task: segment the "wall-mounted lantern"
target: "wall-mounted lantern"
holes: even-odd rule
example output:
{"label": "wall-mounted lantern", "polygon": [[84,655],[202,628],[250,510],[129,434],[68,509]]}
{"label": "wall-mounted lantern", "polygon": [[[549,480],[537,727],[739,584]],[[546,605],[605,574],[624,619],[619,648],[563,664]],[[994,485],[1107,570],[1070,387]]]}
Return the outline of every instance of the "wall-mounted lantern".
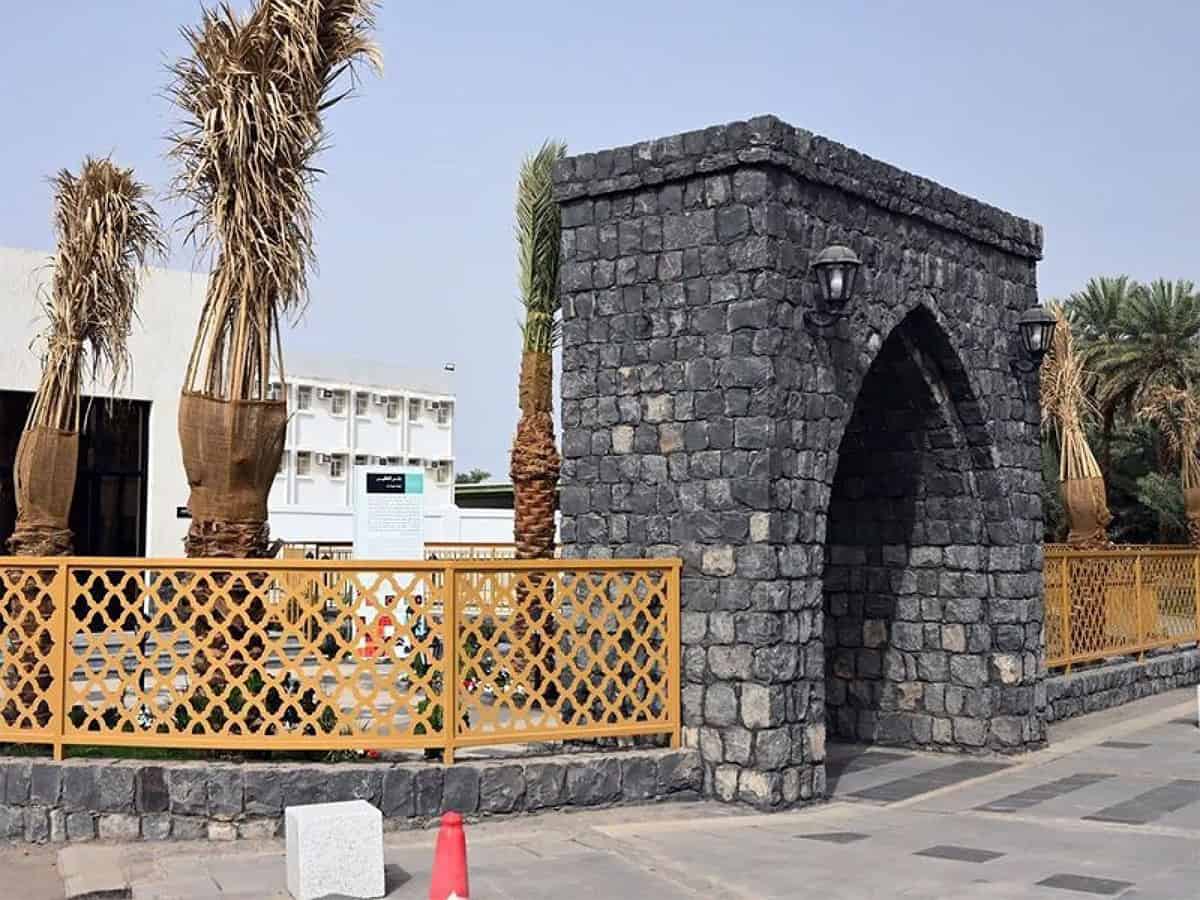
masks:
{"label": "wall-mounted lantern", "polygon": [[821,302],[818,309],[807,313],[805,318],[820,327],[827,327],[832,324],[842,315],[846,305],[853,297],[861,261],[851,248],[840,245],[830,245],[820,252],[812,264],[819,285]]}
{"label": "wall-mounted lantern", "polygon": [[1026,310],[1019,318],[1018,325],[1021,343],[1025,353],[1029,358],[1029,362],[1020,362],[1016,365],[1021,372],[1030,373],[1039,368],[1052,343],[1057,323],[1055,316],[1043,306],[1039,305]]}

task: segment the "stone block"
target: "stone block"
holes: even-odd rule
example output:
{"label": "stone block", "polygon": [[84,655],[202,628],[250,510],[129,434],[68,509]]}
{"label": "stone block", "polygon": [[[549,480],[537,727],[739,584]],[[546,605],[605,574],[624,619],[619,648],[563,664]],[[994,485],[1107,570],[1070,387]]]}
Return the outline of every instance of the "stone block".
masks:
{"label": "stone block", "polygon": [[571,804],[578,806],[597,806],[615,802],[620,798],[621,784],[619,759],[590,757],[591,758],[573,760],[567,772],[567,792]]}
{"label": "stone block", "polygon": [[658,767],[656,758],[632,756],[621,759],[621,796],[624,801],[631,802],[650,800],[656,796],[658,789]]}
{"label": "stone block", "polygon": [[238,836],[238,825],[232,822],[210,820],[207,824],[207,839],[210,841],[223,841],[227,842],[236,840]]}
{"label": "stone block", "polygon": [[251,819],[237,823],[237,834],[240,839],[249,840],[260,840],[271,839],[277,835],[280,822],[274,819]]}
{"label": "stone block", "polygon": [[24,761],[6,763],[3,768],[4,772],[4,783],[3,802],[12,805],[24,805],[30,802],[30,794],[32,774],[32,763]]}
{"label": "stone block", "polygon": [[94,840],[96,833],[96,828],[93,814],[89,812],[73,812],[67,814],[65,823],[66,839],[73,842]]}
{"label": "stone block", "polygon": [[566,766],[556,762],[539,762],[525,764],[525,809],[530,810],[559,807],[566,802]]}
{"label": "stone block", "polygon": [[57,763],[33,763],[31,771],[30,802],[34,804],[52,807],[59,803],[62,787],[62,766]]}
{"label": "stone block", "polygon": [[98,798],[97,811],[112,813],[130,813],[134,810],[135,788],[135,768],[119,763],[99,767],[96,776]]}
{"label": "stone block", "polygon": [[283,814],[283,785],[278,770],[266,767],[248,767],[243,772],[243,806],[246,814],[257,816],[275,816]]}
{"label": "stone block", "polygon": [[72,764],[63,767],[61,807],[68,813],[93,810],[98,806],[99,796],[96,778],[96,767],[91,764]]}
{"label": "stone block", "polygon": [[285,813],[286,849],[286,885],[294,900],[313,900],[330,895],[363,898],[383,897],[385,890],[382,829],[382,816],[379,810],[362,800],[288,807]]}
{"label": "stone block", "polygon": [[49,811],[46,807],[32,806],[25,808],[25,840],[30,843],[44,843],[50,840],[50,820]]}
{"label": "stone block", "polygon": [[207,839],[207,819],[185,816],[171,816],[171,834],[174,839],[183,841]]}
{"label": "stone block", "polygon": [[414,816],[414,779],[412,770],[401,768],[392,768],[383,773],[380,811],[386,819],[406,819]]}
{"label": "stone block", "polygon": [[144,840],[149,841],[165,841],[171,837],[171,816],[164,812],[156,812],[141,816],[141,833]]}
{"label": "stone block", "polygon": [[443,790],[444,776],[442,766],[423,768],[417,771],[414,782],[415,786],[415,815],[420,818],[432,818],[440,815],[443,807]]}
{"label": "stone block", "polygon": [[21,807],[8,805],[0,805],[0,840],[18,840],[24,836],[25,828],[25,812]]}
{"label": "stone block", "polygon": [[207,794],[207,807],[209,816],[221,820],[231,820],[242,814],[244,795],[244,776],[240,769],[233,767],[218,766],[208,769]]}
{"label": "stone block", "polygon": [[135,777],[135,809],[142,813],[163,813],[169,809],[169,794],[166,779],[166,772],[162,767],[154,766],[147,766],[137,770]]}
{"label": "stone block", "polygon": [[106,813],[98,817],[98,832],[100,840],[125,841],[136,841],[140,836],[140,818],[136,815],[124,813]]}
{"label": "stone block", "polygon": [[509,813],[521,808],[525,792],[525,778],[523,768],[519,765],[488,766],[480,772],[479,794],[479,811],[485,813]]}
{"label": "stone block", "polygon": [[167,770],[167,782],[169,797],[169,809],[174,815],[205,816],[207,812],[207,776],[203,769],[196,767],[178,767]]}
{"label": "stone block", "polygon": [[478,812],[480,801],[480,774],[478,769],[471,766],[454,766],[445,769],[442,799],[442,810],[459,812],[465,816]]}

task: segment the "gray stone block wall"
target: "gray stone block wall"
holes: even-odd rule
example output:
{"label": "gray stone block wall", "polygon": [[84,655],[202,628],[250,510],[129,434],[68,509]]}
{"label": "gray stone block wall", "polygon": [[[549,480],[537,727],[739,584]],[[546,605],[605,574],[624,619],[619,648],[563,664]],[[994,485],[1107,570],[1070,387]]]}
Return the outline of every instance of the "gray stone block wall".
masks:
{"label": "gray stone block wall", "polygon": [[1045,683],[1047,698],[1047,721],[1054,722],[1122,705],[1140,699],[1173,690],[1200,684],[1200,647],[1154,653],[1140,661],[1134,660],[1095,667],[1069,673],[1059,673],[1048,676]]}
{"label": "gray stone block wall", "polygon": [[50,842],[103,840],[136,841],[269,838],[281,833],[284,809],[293,805],[363,799],[379,808],[389,829],[424,827],[449,809],[476,818],[565,808],[698,799],[702,786],[702,769],[697,751],[644,749],[609,755],[578,753],[524,760],[464,762],[451,766],[399,764],[224,764],[117,762],[102,760],[55,761],[0,758],[0,841]]}
{"label": "gray stone block wall", "polygon": [[[960,750],[1017,750],[1042,743],[1039,421],[1034,380],[1015,371],[1018,314],[1037,302],[1035,268],[1042,241],[1039,227],[768,117],[565,160],[556,173],[563,213],[562,540],[570,557],[677,556],[684,558],[683,705],[688,735],[704,756],[708,792],[768,808],[823,796],[826,731],[890,743]],[[864,260],[859,290],[845,318],[830,328],[814,328],[803,317],[817,302],[810,260],[829,243],[848,243]]]}

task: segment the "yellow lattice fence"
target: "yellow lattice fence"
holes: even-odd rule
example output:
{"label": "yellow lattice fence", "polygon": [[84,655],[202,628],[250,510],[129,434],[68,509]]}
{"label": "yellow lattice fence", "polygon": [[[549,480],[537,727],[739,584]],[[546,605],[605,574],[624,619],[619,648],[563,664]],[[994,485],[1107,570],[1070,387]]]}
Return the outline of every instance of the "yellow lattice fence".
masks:
{"label": "yellow lattice fence", "polygon": [[1200,592],[1200,552],[1187,549],[1138,549],[1080,552],[1048,547],[1045,557],[1046,637],[1048,666],[1057,667],[1133,654],[1200,641],[1200,609],[1196,603]]}
{"label": "yellow lattice fence", "polygon": [[680,726],[679,561],[528,562],[471,560],[390,563],[306,560],[235,561],[19,560],[3,569],[0,635],[0,742],[51,743],[59,756],[71,744],[223,749],[308,750],[440,748],[450,763],[458,747],[631,735],[669,735],[677,744]]}

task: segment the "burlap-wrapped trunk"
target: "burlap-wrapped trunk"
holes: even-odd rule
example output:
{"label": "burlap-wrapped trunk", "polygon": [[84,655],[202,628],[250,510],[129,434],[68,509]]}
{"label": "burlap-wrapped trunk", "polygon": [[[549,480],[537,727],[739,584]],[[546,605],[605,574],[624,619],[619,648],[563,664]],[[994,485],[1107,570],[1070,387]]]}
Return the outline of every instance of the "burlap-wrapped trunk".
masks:
{"label": "burlap-wrapped trunk", "polygon": [[1188,526],[1189,542],[1194,547],[1200,547],[1200,487],[1193,487],[1184,490],[1185,509]]}
{"label": "burlap-wrapped trunk", "polygon": [[79,450],[78,432],[58,430],[42,426],[33,426],[25,430],[20,439],[15,460],[14,479],[18,513],[15,529],[8,543],[11,554],[21,556],[48,556],[69,555],[73,548],[73,535],[68,526],[75,487]]}
{"label": "burlap-wrapped trunk", "polygon": [[179,430],[184,465],[191,491],[189,504],[192,520],[185,546],[189,557],[261,558],[269,555],[269,532],[267,526],[267,498],[278,470],[284,447],[287,412],[285,401],[226,400],[185,391],[180,401]]}
{"label": "burlap-wrapped trunk", "polygon": [[[16,556],[36,557],[69,555],[73,549],[73,535],[68,526],[75,487],[79,450],[79,433],[34,425],[23,432],[18,445],[14,469],[14,485],[18,511],[15,529],[8,542],[9,551]],[[40,630],[40,623],[49,622],[54,612],[54,600],[39,590],[36,580],[25,583],[26,571],[15,571],[9,575],[12,585],[24,584],[19,595],[13,589],[4,612],[10,623],[17,623],[27,642],[19,655],[9,659],[3,670],[3,682],[9,694],[18,693],[22,708],[42,727],[49,719],[49,707],[37,707],[37,689],[44,693],[50,687],[51,675],[45,662],[49,657],[53,643],[47,630]],[[0,713],[0,719],[11,728],[22,719],[17,706],[11,698]],[[38,616],[27,615],[35,607]],[[42,576],[48,584],[49,573]]]}
{"label": "burlap-wrapped trunk", "polygon": [[1106,500],[1104,484],[1102,477],[1066,479],[1062,483],[1062,496],[1069,523],[1068,545],[1079,548],[1100,548],[1109,545],[1107,529],[1111,519]]}
{"label": "burlap-wrapped trunk", "polygon": [[[267,499],[283,453],[287,415],[285,401],[230,401],[185,391],[180,401],[179,432],[185,469],[191,489],[189,507],[193,517],[185,543],[187,555],[192,558],[266,558],[272,556],[267,519]],[[257,660],[263,649],[261,636],[255,634],[247,641],[247,625],[234,615],[243,608],[252,622],[260,620],[264,611],[259,600],[247,605],[245,589],[230,586],[211,608],[212,622],[194,625],[201,648],[194,653],[193,665],[198,675],[207,676],[207,690],[218,696],[226,686],[225,671],[239,678],[246,664],[246,656]],[[209,637],[213,624],[225,624],[230,637],[245,648],[231,655],[224,635]],[[192,586],[192,597],[202,606],[207,605],[210,587],[206,582]],[[228,573],[212,572],[213,587],[225,585]],[[251,581],[263,576],[248,572],[244,577]]]}

